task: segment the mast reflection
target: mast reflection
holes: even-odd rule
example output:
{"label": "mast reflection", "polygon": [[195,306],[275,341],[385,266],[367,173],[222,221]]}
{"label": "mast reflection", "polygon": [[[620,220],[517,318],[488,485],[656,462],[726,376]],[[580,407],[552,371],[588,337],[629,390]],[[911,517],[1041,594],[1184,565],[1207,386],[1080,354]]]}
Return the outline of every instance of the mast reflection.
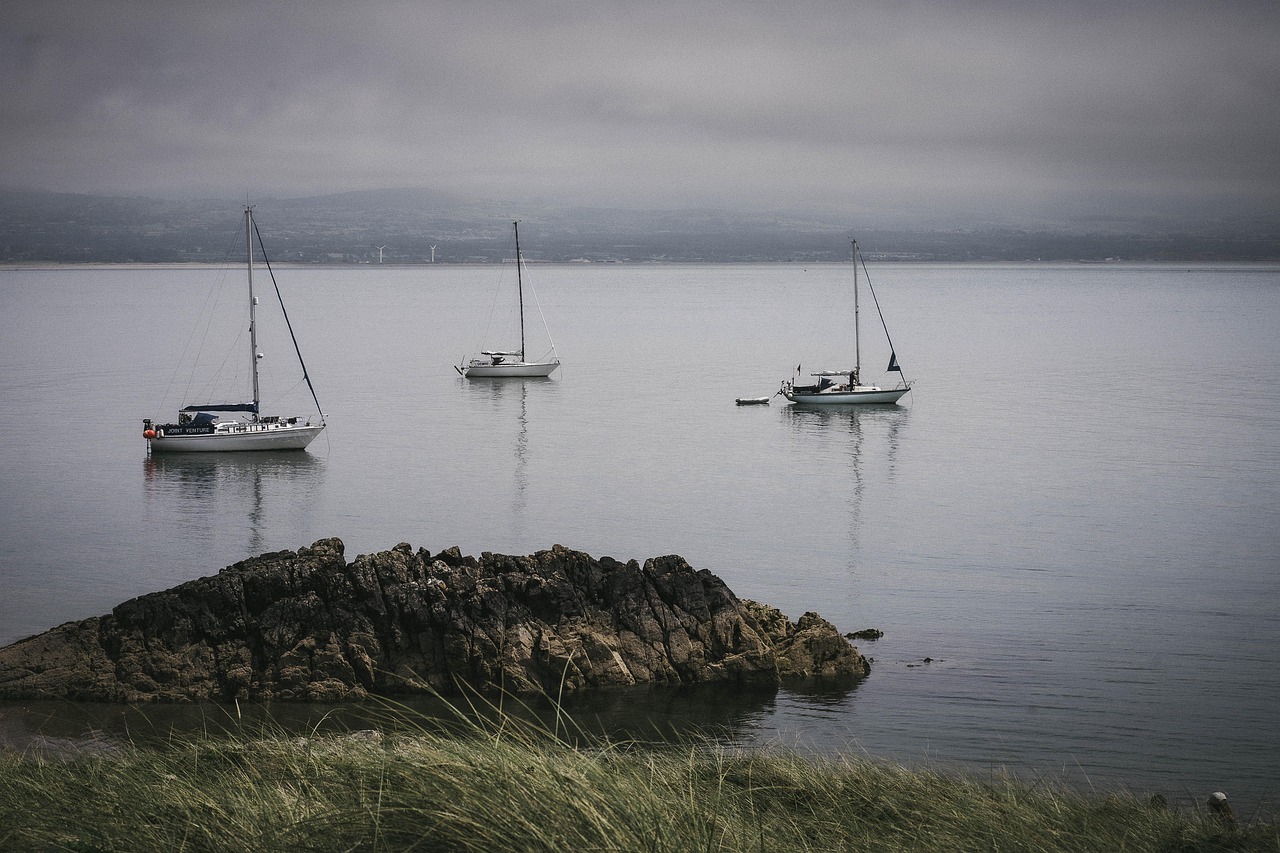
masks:
{"label": "mast reflection", "polygon": [[[527,496],[530,483],[529,465],[532,452],[529,433],[529,409],[530,387],[535,386],[538,394],[556,394],[559,385],[544,377],[510,378],[489,383],[485,389],[493,417],[493,436],[506,424],[514,424],[514,433],[511,438],[512,455],[512,530],[518,536],[522,533],[528,507]],[[468,392],[473,394],[478,390],[474,382]]]}
{"label": "mast reflection", "polygon": [[246,555],[257,555],[267,549],[273,527],[297,528],[298,516],[309,517],[325,468],[323,461],[309,453],[256,451],[240,453],[157,454],[144,459],[144,486],[149,514],[159,518],[187,536],[203,537],[211,540],[224,533],[240,530],[247,531]]}
{"label": "mast reflection", "polygon": [[[910,409],[899,407],[805,407],[791,406],[783,410],[783,415],[794,436],[806,449],[801,475],[817,479],[834,472],[847,472],[850,487],[835,494],[832,498],[844,498],[849,510],[848,529],[855,551],[859,543],[859,532],[863,523],[863,510],[868,488],[878,480],[888,483],[893,481],[902,439],[902,433],[909,423]],[[837,484],[842,480],[837,476],[829,480]]]}

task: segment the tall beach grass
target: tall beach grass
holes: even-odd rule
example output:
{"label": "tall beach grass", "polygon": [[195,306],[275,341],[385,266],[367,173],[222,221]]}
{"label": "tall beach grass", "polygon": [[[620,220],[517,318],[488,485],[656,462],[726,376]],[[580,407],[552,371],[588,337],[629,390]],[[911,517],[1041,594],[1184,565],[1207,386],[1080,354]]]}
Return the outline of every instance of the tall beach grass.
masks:
{"label": "tall beach grass", "polygon": [[1199,850],[1280,851],[1280,832],[1274,824],[1226,825],[1205,812],[1169,810],[1128,794],[1085,794],[1047,783],[1028,784],[1008,777],[974,778],[905,768],[867,759],[815,758],[782,748],[741,751],[701,739],[663,746],[602,742],[556,724],[545,728],[519,716],[471,706],[444,724],[389,707],[385,724],[369,730],[302,736],[262,727],[60,756],[0,752],[0,850],[261,851],[289,850],[560,851],[1194,851]]}

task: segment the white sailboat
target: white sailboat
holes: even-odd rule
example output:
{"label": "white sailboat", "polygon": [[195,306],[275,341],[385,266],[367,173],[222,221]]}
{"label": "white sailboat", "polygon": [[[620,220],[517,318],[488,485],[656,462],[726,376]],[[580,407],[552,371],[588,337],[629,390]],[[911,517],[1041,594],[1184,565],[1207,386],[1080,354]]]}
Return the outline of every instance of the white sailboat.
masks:
{"label": "white sailboat", "polygon": [[[313,424],[309,417],[263,416],[260,412],[258,361],[262,356],[258,349],[253,247],[255,230],[251,207],[246,207],[244,216],[246,233],[252,402],[207,403],[184,406],[179,411],[177,422],[160,424],[145,418],[143,434],[152,452],[229,452],[259,450],[302,450],[325,428],[324,417],[294,338],[294,344],[303,373],[319,414],[319,423]],[[222,420],[221,413],[240,413],[235,420]],[[285,320],[292,337],[292,329],[285,314]]]}
{"label": "white sailboat", "polygon": [[[812,385],[797,385],[799,366],[795,378],[783,381],[779,393],[793,403],[808,406],[895,404],[912,389],[910,383],[904,377],[890,339],[890,357],[887,371],[900,373],[901,380],[894,388],[884,388],[871,384],[862,384],[860,377],[859,294],[857,271],[861,257],[856,240],[852,241],[854,310],[854,343],[855,355],[854,366],[851,370],[821,371],[810,374],[818,380]],[[888,331],[868,276],[868,284],[887,339]]]}
{"label": "white sailboat", "polygon": [[518,226],[518,220],[513,225],[515,232],[517,282],[519,305],[520,346],[519,351],[485,350],[479,356],[454,367],[459,374],[467,378],[524,378],[547,377],[561,364],[551,342],[550,357],[542,361],[526,361],[526,347],[522,268],[524,264],[519,245]]}

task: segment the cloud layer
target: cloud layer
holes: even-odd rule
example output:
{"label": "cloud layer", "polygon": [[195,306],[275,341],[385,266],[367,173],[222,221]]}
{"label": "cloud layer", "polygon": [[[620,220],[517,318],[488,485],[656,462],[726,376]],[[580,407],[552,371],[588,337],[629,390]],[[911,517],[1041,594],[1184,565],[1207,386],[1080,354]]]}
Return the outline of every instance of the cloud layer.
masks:
{"label": "cloud layer", "polygon": [[954,217],[1052,220],[1065,216],[1231,216],[1280,210],[1280,3],[1129,2],[1033,3],[878,0],[871,2],[618,2],[462,0],[430,3],[240,2],[209,4],[52,0],[7,11],[0,65],[10,83],[1,89],[0,184],[67,191],[157,194],[294,195],[395,186],[423,186],[483,197],[616,206],[782,208],[895,218]]}

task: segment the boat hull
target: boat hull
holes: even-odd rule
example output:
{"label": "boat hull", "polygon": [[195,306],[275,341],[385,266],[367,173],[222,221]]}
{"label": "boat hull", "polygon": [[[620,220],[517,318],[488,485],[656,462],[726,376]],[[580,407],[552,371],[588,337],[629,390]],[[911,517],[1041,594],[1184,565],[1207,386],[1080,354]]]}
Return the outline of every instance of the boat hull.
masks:
{"label": "boat hull", "polygon": [[909,386],[904,388],[886,389],[872,388],[849,391],[810,393],[801,393],[783,390],[783,395],[792,403],[808,406],[837,406],[860,405],[895,404],[909,391]]}
{"label": "boat hull", "polygon": [[547,377],[559,367],[559,362],[532,363],[517,362],[494,365],[473,365],[461,369],[462,374],[467,378],[522,378]]}
{"label": "boat hull", "polygon": [[194,435],[164,435],[160,429],[155,437],[147,439],[152,453],[193,452],[237,452],[259,450],[303,450],[324,429],[324,425],[246,424],[235,429]]}

